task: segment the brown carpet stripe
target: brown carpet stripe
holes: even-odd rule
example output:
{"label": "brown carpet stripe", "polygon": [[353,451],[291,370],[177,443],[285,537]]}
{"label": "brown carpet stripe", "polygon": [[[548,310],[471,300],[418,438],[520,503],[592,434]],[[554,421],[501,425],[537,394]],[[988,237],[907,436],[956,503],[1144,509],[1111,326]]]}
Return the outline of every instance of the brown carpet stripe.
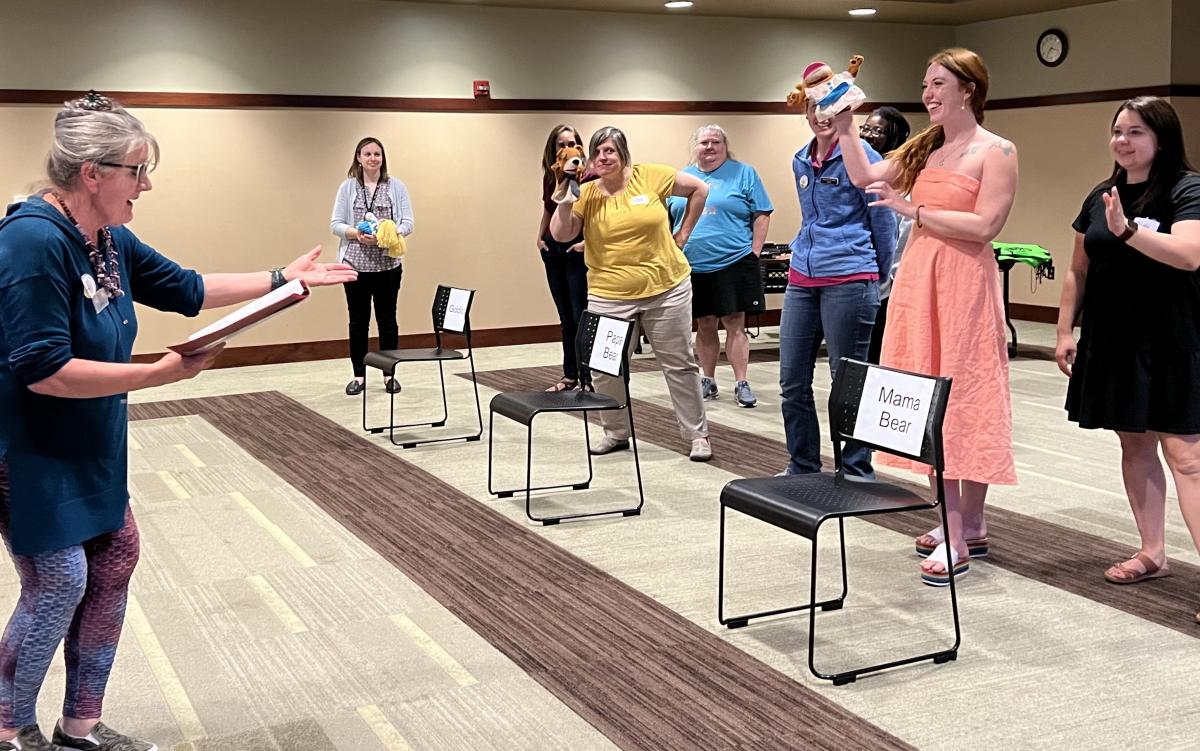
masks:
{"label": "brown carpet stripe", "polygon": [[130,405],[131,419],[200,415],[357,535],[619,747],[651,751],[710,749],[910,749],[909,745],[745,653],[641,593],[377,445],[276,392]]}
{"label": "brown carpet stripe", "polygon": [[[1100,573],[1112,563],[1132,556],[1133,549],[1101,537],[992,505],[987,508],[989,555],[985,562],[1194,637],[1200,637],[1200,626],[1194,619],[1194,598],[1200,590],[1200,566],[1172,559],[1172,576],[1131,586],[1107,584]],[[709,427],[714,453],[711,464],[740,477],[763,477],[773,475],[787,464],[786,445],[780,441],[710,421]],[[690,449],[680,437],[672,410],[643,400],[633,401],[638,439],[687,455]],[[478,383],[502,392],[542,388],[558,378],[558,367],[538,367],[481,372]],[[866,521],[915,537],[939,523],[934,511],[865,517]],[[634,373],[658,370],[652,358],[634,360]],[[928,486],[915,483],[901,483],[928,497]],[[832,471],[832,458],[823,455],[825,470]]]}

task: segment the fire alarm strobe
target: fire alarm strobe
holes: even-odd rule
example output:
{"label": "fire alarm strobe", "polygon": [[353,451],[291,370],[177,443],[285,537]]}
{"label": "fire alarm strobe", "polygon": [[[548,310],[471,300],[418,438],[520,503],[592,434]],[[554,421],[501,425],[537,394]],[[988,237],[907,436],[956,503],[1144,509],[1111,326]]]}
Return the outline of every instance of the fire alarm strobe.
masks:
{"label": "fire alarm strobe", "polygon": [[474,97],[479,98],[490,98],[490,84],[488,80],[475,80],[473,84]]}

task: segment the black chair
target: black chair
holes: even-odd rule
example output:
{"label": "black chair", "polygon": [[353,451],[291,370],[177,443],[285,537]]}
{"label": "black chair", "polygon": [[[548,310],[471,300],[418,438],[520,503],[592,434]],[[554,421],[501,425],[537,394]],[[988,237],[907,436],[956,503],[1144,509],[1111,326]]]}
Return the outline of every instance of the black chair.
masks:
{"label": "black chair", "polygon": [[[367,410],[368,379],[364,380],[362,408],[363,412],[363,429],[372,433],[380,433],[387,429],[392,443],[406,449],[425,444],[460,440],[479,441],[482,434],[482,414],[473,359],[472,338],[469,316],[475,292],[439,284],[433,301],[432,316],[435,347],[386,350],[368,353],[363,362],[369,368],[381,370],[385,378],[394,378],[399,363],[437,362],[441,389],[443,415],[437,420],[395,424],[395,393],[389,393],[389,423],[381,426],[369,426]],[[448,414],[448,407],[443,362],[466,359],[470,365],[472,384],[474,388],[478,427],[477,433],[467,435],[396,441],[395,429],[421,426],[444,427]],[[466,352],[443,347],[442,340],[443,333],[458,334],[466,340]]]}
{"label": "black chair", "polygon": [[[638,515],[644,503],[644,498],[629,387],[629,341],[635,330],[635,322],[584,311],[577,333],[575,344],[578,364],[623,379],[624,401],[585,389],[555,392],[535,391],[496,394],[490,402],[488,456],[488,492],[501,498],[511,497],[518,492],[525,492],[525,508],[528,519],[550,525],[568,519],[618,514],[628,517]],[[530,498],[533,491],[569,488],[577,490],[589,488],[593,475],[588,419],[588,412],[629,409],[630,439],[638,486],[639,501],[636,507],[603,510],[554,516],[534,516]],[[533,421],[541,413],[582,412],[588,471],[587,479],[579,482],[533,487],[532,481]],[[498,413],[527,427],[525,487],[503,490],[493,490],[493,456],[494,416]],[[596,345],[603,347],[608,356],[596,359],[591,356]],[[601,330],[606,331],[606,340],[596,344],[597,333]],[[620,336],[619,342],[609,336]]]}
{"label": "black chair", "polygon": [[[816,610],[841,610],[848,593],[844,517],[940,508],[942,529],[948,529],[943,476],[944,462],[941,432],[952,379],[906,373],[844,358],[840,361],[829,402],[830,424],[836,469],[834,474],[822,473],[731,481],[721,492],[718,597],[718,622],[732,629],[746,626],[750,620],[803,610],[809,610],[808,660],[811,673],[839,685],[854,682],[859,675],[929,659],[939,664],[956,659],[961,639],[953,567],[947,572],[955,639],[951,648],[829,675],[818,671],[814,662]],[[725,509],[732,509],[806,538],[812,543],[809,599],[807,604],[727,617],[724,608],[725,542]],[[936,473],[936,498],[930,502],[907,489],[884,482],[852,481],[844,476],[842,468],[842,442],[852,439],[866,446],[931,465]],[[920,439],[920,449],[913,454],[898,447],[913,449],[913,445],[892,440],[885,444],[865,437],[857,425],[860,410],[881,410],[880,403],[890,404],[890,419],[911,413],[912,401],[897,403],[899,390],[863,392],[872,371],[916,380],[906,382],[931,388],[926,401],[927,416],[923,424],[909,424],[909,442]],[[823,522],[837,518],[841,557],[842,593],[835,598],[817,602],[817,536]]]}

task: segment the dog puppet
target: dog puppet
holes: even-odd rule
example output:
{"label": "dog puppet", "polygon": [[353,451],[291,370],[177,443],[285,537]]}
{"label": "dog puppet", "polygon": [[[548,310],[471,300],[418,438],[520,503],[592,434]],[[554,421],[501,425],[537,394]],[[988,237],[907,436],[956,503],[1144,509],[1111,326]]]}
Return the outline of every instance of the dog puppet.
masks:
{"label": "dog puppet", "polygon": [[823,120],[828,119],[845,110],[854,110],[866,100],[866,95],[854,82],[864,60],[862,55],[855,55],[850,58],[847,70],[837,74],[824,62],[814,62],[805,68],[802,81],[795,86],[795,90],[789,93],[787,100],[789,107],[798,107],[803,105],[806,100],[815,103],[817,119]]}
{"label": "dog puppet", "polygon": [[556,187],[550,198],[557,204],[572,203],[580,197],[580,182],[583,176],[585,161],[584,152],[579,147],[565,147],[558,150],[556,163],[550,167],[555,179]]}

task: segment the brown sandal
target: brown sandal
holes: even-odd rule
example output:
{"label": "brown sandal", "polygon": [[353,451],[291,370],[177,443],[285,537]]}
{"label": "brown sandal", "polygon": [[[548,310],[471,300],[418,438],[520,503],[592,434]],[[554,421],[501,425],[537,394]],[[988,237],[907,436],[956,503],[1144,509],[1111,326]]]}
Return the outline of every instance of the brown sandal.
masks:
{"label": "brown sandal", "polygon": [[[1129,559],[1113,564],[1104,573],[1104,577],[1108,582],[1120,585],[1135,584],[1147,580],[1168,577],[1171,573],[1165,562],[1161,567],[1143,553],[1139,552]],[[1142,565],[1143,571],[1137,571],[1127,567],[1130,562],[1135,560]]]}
{"label": "brown sandal", "polygon": [[565,377],[563,377],[555,384],[549,387],[544,391],[549,392],[557,392],[574,390],[578,385],[578,380]]}

